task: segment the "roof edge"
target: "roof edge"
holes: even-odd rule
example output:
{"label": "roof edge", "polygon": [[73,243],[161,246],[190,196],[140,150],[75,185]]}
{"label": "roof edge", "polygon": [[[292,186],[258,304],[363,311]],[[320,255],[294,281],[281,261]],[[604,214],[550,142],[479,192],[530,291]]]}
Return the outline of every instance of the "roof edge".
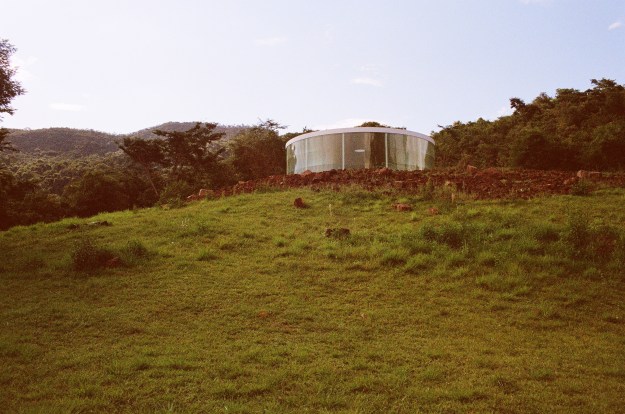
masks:
{"label": "roof edge", "polygon": [[408,135],[423,139],[435,145],[435,141],[430,136],[420,133],[403,129],[380,127],[354,127],[352,128],[345,128],[322,130],[303,134],[293,138],[286,142],[285,147],[300,140],[317,136],[344,133],[364,132],[375,133],[387,133]]}

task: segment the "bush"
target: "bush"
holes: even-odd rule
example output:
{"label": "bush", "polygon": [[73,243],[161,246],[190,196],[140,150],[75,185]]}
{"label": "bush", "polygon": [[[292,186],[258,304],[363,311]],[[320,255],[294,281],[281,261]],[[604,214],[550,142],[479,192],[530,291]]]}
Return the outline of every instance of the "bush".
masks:
{"label": "bush", "polygon": [[124,253],[135,258],[140,258],[144,257],[148,255],[148,251],[146,247],[139,241],[135,240],[130,240],[132,241],[128,241],[124,249]]}
{"label": "bush", "polygon": [[593,183],[588,180],[584,179],[580,179],[574,183],[571,187],[570,192],[572,195],[579,196],[586,196],[590,195],[593,191],[594,187]]}
{"label": "bush", "polygon": [[585,215],[576,214],[571,216],[567,225],[565,240],[570,250],[571,255],[576,258],[578,258],[586,256],[590,242],[591,233],[589,221]]}
{"label": "bush", "polygon": [[454,249],[460,249],[468,240],[468,232],[463,225],[456,223],[446,223],[436,227],[430,224],[427,224],[422,227],[420,231],[421,236],[426,240],[448,245],[450,247]]}
{"label": "bush", "polygon": [[101,268],[106,267],[107,263],[116,256],[108,250],[98,247],[89,239],[84,239],[76,245],[72,254],[72,265],[74,270],[79,271],[84,271],[88,272],[97,270]]}

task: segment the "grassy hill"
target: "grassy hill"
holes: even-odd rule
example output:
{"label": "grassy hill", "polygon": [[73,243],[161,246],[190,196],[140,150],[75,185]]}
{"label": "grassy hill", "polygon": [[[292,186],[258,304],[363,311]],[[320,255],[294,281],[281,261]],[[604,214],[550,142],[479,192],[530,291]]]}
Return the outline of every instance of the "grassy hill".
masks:
{"label": "grassy hill", "polygon": [[[0,364],[0,407],[7,412],[394,412],[622,412],[625,389],[625,277],[622,270],[625,265],[625,189],[603,189],[587,197],[557,196],[524,201],[471,201],[458,196],[459,202],[353,189],[337,192],[302,189],[250,194],[194,203],[178,210],[157,208],[100,215],[94,218],[15,228],[0,234]],[[350,228],[349,237],[325,237],[326,228]],[[413,212],[397,212],[390,206],[399,201],[413,204]],[[310,208],[294,209],[295,197],[302,197]],[[111,225],[88,224],[97,220]],[[441,214],[428,213],[435,206]]]}

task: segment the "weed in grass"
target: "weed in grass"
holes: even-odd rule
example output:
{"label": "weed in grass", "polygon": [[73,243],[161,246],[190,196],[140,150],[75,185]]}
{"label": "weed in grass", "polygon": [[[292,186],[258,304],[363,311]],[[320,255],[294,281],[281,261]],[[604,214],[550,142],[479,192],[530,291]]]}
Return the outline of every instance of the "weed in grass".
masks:
{"label": "weed in grass", "polygon": [[219,256],[213,250],[209,249],[202,249],[199,253],[197,257],[198,262],[199,261],[212,261],[218,259]]}
{"label": "weed in grass", "polygon": [[445,377],[445,373],[443,369],[438,366],[434,366],[430,365],[420,372],[418,376],[422,381],[429,382],[436,382],[443,381]]}
{"label": "weed in grass", "polygon": [[556,377],[555,373],[551,370],[547,368],[543,367],[537,367],[530,370],[529,374],[529,378],[533,380],[547,382],[553,381]]}
{"label": "weed in grass", "polygon": [[287,245],[288,241],[283,237],[279,236],[280,237],[275,237],[273,238],[273,242],[276,247],[283,247]]}
{"label": "weed in grass", "polygon": [[407,273],[415,274],[419,274],[428,268],[432,267],[436,264],[434,259],[431,255],[423,254],[415,254],[417,255],[410,256],[404,268]]}
{"label": "weed in grass", "polygon": [[524,281],[522,277],[517,274],[502,274],[498,272],[492,272],[479,276],[475,279],[477,285],[487,290],[498,292],[512,292],[516,289],[524,285]]}
{"label": "weed in grass", "polygon": [[468,232],[466,228],[462,224],[454,222],[446,222],[437,226],[430,223],[424,224],[419,231],[421,236],[426,240],[435,242],[445,244],[452,248],[457,249],[461,248],[467,240]]}
{"label": "weed in grass", "polygon": [[505,394],[513,394],[519,391],[520,389],[519,385],[514,381],[504,376],[500,375],[496,375],[492,380],[493,385],[499,389]]}
{"label": "weed in grass", "polygon": [[72,266],[74,270],[86,272],[96,271],[106,266],[107,262],[116,256],[109,250],[99,247],[90,239],[83,239],[76,244],[72,253]]}
{"label": "weed in grass", "polygon": [[531,232],[533,236],[538,242],[547,244],[557,242],[560,238],[560,234],[557,227],[554,224],[546,222],[540,222],[532,228]]}
{"label": "weed in grass", "polygon": [[565,240],[571,254],[574,258],[581,258],[587,255],[587,250],[590,243],[591,233],[589,220],[587,216],[583,214],[574,214],[569,216],[569,220],[565,230]]}
{"label": "weed in grass", "polygon": [[408,249],[396,249],[385,252],[380,259],[380,263],[385,266],[399,266],[404,265],[407,261],[410,255]]}
{"label": "weed in grass", "polygon": [[580,179],[574,183],[571,187],[570,192],[572,195],[579,196],[589,196],[593,192],[595,187],[593,183],[586,179]]}

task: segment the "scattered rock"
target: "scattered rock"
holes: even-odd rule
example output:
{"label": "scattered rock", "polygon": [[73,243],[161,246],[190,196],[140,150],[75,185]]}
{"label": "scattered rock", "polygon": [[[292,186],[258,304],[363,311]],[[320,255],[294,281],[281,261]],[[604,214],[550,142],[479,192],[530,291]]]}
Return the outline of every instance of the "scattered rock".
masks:
{"label": "scattered rock", "polygon": [[573,177],[568,179],[563,182],[563,185],[568,186],[573,184],[577,181],[577,177]]}
{"label": "scattered rock", "polygon": [[193,195],[190,195],[186,198],[187,202],[190,202],[199,200],[199,196],[195,194],[191,194]]}
{"label": "scattered rock", "polygon": [[296,198],[293,203],[294,207],[299,208],[306,208],[307,206],[304,202],[302,198]]}
{"label": "scattered rock", "polygon": [[303,171],[300,175],[306,177],[311,175],[314,174],[313,172],[309,170],[307,170]]}
{"label": "scattered rock", "polygon": [[601,172],[597,171],[590,171],[592,172],[588,172],[588,178],[592,179],[596,179],[601,177],[602,176]]}
{"label": "scattered rock", "polygon": [[412,207],[410,204],[402,203],[401,203],[392,204],[396,211],[402,212],[407,211],[412,211]]}
{"label": "scattered rock", "polygon": [[201,198],[213,197],[213,193],[211,190],[207,189],[200,189],[198,195]]}
{"label": "scattered rock", "polygon": [[109,226],[113,225],[109,222],[105,220],[103,221],[96,221],[88,223],[88,226]]}
{"label": "scattered rock", "polygon": [[478,168],[472,165],[467,165],[466,170],[467,173],[472,174],[478,171]]}
{"label": "scattered rock", "polygon": [[325,231],[325,236],[327,237],[331,237],[339,239],[343,239],[350,236],[350,230],[346,228],[327,228]]}
{"label": "scattered rock", "polygon": [[392,170],[388,168],[384,167],[385,168],[378,169],[376,172],[377,175],[383,176],[387,176],[392,174]]}
{"label": "scattered rock", "polygon": [[439,209],[435,208],[436,207],[432,207],[428,209],[428,213],[431,215],[436,215],[440,214],[440,213]]}
{"label": "scattered rock", "polygon": [[583,170],[579,170],[576,175],[579,178],[587,178],[588,176],[588,171]]}

